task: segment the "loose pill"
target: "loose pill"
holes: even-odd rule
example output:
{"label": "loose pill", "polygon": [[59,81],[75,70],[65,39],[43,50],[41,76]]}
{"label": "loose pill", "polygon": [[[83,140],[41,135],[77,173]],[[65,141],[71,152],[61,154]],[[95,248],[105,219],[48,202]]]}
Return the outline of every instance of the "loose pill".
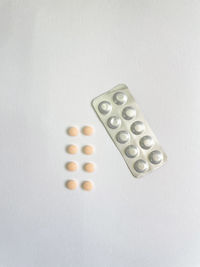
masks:
{"label": "loose pill", "polygon": [[162,159],[163,161],[163,155],[160,151],[156,150],[152,151],[149,155],[149,158],[150,162],[154,164],[158,164],[161,163]]}
{"label": "loose pill", "polygon": [[119,93],[115,93],[113,97],[113,100],[115,104],[120,105],[125,104],[127,101],[127,95],[121,92],[117,92]]}
{"label": "loose pill", "polygon": [[121,119],[120,118],[116,116],[113,116],[109,118],[107,122],[108,126],[113,129],[114,129],[118,128],[121,124]]}
{"label": "loose pill", "polygon": [[78,147],[75,145],[68,145],[67,148],[67,152],[70,154],[76,154],[78,151]]}
{"label": "loose pill", "polygon": [[66,183],[66,187],[70,190],[75,190],[76,189],[78,184],[76,180],[68,180]]}
{"label": "loose pill", "polygon": [[67,130],[68,135],[71,136],[77,136],[79,134],[79,130],[75,127],[69,127]]}
{"label": "loose pill", "polygon": [[104,115],[109,113],[112,109],[112,108],[111,104],[107,101],[103,101],[99,104],[98,108],[101,113],[104,114]]}
{"label": "loose pill", "polygon": [[82,130],[82,133],[87,136],[91,136],[92,135],[94,131],[93,127],[89,126],[84,126]]}
{"label": "loose pill", "polygon": [[83,169],[87,172],[94,172],[95,170],[95,165],[93,163],[89,162],[87,163],[85,163],[83,167]]}
{"label": "loose pill", "polygon": [[70,161],[72,162],[68,162],[66,165],[67,170],[70,171],[76,171],[78,168],[78,166],[76,162]]}
{"label": "loose pill", "polygon": [[82,184],[82,188],[87,191],[91,191],[93,188],[93,183],[90,181],[84,181]]}
{"label": "loose pill", "polygon": [[87,155],[90,155],[94,153],[94,147],[90,145],[86,145],[82,148],[82,152]]}

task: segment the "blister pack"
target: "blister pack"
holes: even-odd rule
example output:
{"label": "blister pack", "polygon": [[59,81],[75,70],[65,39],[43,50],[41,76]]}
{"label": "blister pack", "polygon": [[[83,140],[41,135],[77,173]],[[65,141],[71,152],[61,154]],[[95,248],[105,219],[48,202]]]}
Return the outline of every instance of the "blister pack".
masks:
{"label": "blister pack", "polygon": [[114,143],[122,155],[133,176],[140,177],[151,171],[160,167],[167,161],[167,157],[160,145],[155,135],[149,126],[138,106],[126,85],[120,84],[103,94],[97,97],[92,101],[92,105],[99,118],[103,124]]}

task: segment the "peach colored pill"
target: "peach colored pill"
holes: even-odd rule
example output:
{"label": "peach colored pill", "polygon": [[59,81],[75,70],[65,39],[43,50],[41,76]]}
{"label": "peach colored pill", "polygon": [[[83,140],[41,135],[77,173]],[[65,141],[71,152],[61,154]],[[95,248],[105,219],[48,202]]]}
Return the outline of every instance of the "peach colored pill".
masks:
{"label": "peach colored pill", "polygon": [[93,163],[89,162],[87,163],[85,163],[83,167],[86,172],[94,172],[95,170],[95,165]]}
{"label": "peach colored pill", "polygon": [[67,131],[68,135],[73,136],[77,136],[79,134],[79,130],[75,127],[69,127]]}
{"label": "peach colored pill", "polygon": [[78,151],[78,147],[75,145],[68,145],[67,148],[67,152],[70,154],[76,154]]}
{"label": "peach colored pill", "polygon": [[76,162],[70,161],[72,162],[68,162],[66,165],[67,170],[70,171],[76,171],[78,168],[78,166]]}
{"label": "peach colored pill", "polygon": [[82,149],[83,153],[87,155],[90,155],[94,153],[94,147],[90,145],[85,145]]}
{"label": "peach colored pill", "polygon": [[82,129],[82,133],[87,136],[91,136],[92,135],[94,131],[93,127],[89,126],[84,126]]}
{"label": "peach colored pill", "polygon": [[87,191],[91,191],[93,188],[93,183],[90,181],[84,181],[82,184],[82,188]]}
{"label": "peach colored pill", "polygon": [[66,187],[70,190],[75,190],[77,187],[77,181],[75,180],[68,180],[66,183]]}

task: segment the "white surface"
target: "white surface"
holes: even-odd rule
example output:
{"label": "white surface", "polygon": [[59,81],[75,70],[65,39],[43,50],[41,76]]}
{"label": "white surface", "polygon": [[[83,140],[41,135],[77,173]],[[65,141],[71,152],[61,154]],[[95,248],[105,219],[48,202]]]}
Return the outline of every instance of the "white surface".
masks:
{"label": "white surface", "polygon": [[[199,121],[200,75],[200,2],[194,0],[144,1],[41,1],[4,1],[0,0],[0,151],[0,267],[65,267],[195,267],[200,266],[200,210],[199,206],[200,198],[199,190],[200,184],[200,125]],[[163,147],[167,152],[169,161],[165,166],[140,180],[134,179],[90,106],[91,99],[121,82],[128,85]],[[65,133],[67,126],[73,125],[93,124],[97,132],[93,138],[81,137],[74,139],[77,144],[93,143],[96,148],[96,154],[92,159],[98,164],[98,171],[93,175],[85,175],[82,170],[72,175],[66,172],[64,165],[70,157],[65,152],[65,146],[73,141]],[[65,180],[75,176],[79,181],[91,177],[95,182],[96,190],[91,193],[85,192],[79,189],[75,192],[68,191],[64,186]],[[75,159],[81,163],[85,161],[86,157],[80,156]]]}

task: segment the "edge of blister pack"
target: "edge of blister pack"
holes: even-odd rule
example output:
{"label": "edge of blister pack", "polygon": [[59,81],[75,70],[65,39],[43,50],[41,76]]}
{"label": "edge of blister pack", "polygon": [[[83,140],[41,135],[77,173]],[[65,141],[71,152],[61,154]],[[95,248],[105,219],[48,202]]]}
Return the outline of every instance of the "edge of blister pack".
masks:
{"label": "edge of blister pack", "polygon": [[[134,177],[139,178],[152,171],[159,168],[164,165],[167,160],[167,156],[160,145],[155,135],[151,129],[148,123],[144,117],[139,107],[131,93],[128,87],[124,84],[120,84],[100,95],[96,97],[92,100],[91,104],[98,117],[102,123],[104,127],[118,149],[122,156],[129,169]],[[143,123],[144,127],[144,131],[140,134],[134,134],[132,128],[133,124],[138,121]],[[127,98],[125,103],[121,104],[114,102],[113,98],[118,92],[122,92]],[[123,113],[125,109],[130,107],[135,110],[136,116],[132,119],[128,118],[124,118]],[[129,136],[129,140],[124,143],[118,143],[117,138],[119,132],[126,132]],[[147,136],[152,138],[153,144],[150,148],[144,148],[144,143],[142,148],[141,140]],[[101,102],[106,102],[110,104],[111,108],[106,114],[100,112],[99,107]],[[112,117],[116,117],[120,120],[120,125],[115,128],[111,128],[109,124],[109,119]],[[127,148],[131,146],[132,147],[136,147],[137,155],[133,157],[127,156]],[[139,167],[142,168],[140,171]],[[157,151],[157,154],[154,152]]]}

